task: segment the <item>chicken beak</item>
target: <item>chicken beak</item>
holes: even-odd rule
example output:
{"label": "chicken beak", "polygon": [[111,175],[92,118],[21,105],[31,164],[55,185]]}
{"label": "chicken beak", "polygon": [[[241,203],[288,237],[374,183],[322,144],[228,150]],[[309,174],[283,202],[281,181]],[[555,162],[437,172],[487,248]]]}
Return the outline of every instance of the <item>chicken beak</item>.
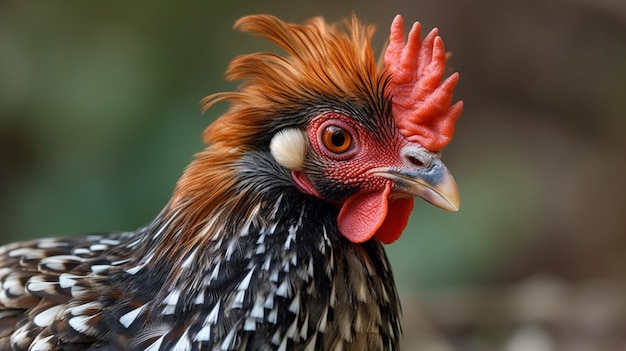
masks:
{"label": "chicken beak", "polygon": [[405,166],[398,168],[378,168],[372,173],[378,176],[390,179],[394,181],[394,186],[393,191],[422,198],[433,205],[448,211],[458,211],[460,206],[460,199],[458,189],[455,181],[452,175],[437,155],[422,149],[418,150],[413,149],[404,157],[410,162],[405,162]]}

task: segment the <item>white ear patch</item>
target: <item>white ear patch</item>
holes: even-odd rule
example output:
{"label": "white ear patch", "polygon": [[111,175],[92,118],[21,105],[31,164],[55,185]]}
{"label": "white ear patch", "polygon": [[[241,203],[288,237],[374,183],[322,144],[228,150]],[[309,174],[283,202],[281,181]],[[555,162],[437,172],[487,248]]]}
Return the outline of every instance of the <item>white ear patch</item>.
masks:
{"label": "white ear patch", "polygon": [[270,151],[275,160],[282,166],[290,170],[298,171],[303,169],[306,154],[308,146],[308,141],[305,132],[294,128],[288,128],[290,129],[285,129],[275,134],[270,143]]}

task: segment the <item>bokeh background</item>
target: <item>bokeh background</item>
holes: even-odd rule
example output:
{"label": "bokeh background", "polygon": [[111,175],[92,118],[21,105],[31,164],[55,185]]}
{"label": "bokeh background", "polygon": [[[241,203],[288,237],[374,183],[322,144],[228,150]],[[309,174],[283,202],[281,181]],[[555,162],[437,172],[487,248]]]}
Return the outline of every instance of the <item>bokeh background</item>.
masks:
{"label": "bokeh background", "polygon": [[354,13],[378,26],[374,47],[381,49],[394,14],[403,14],[406,22],[420,20],[426,29],[438,26],[452,57],[449,64],[462,75],[454,97],[465,100],[465,111],[459,121],[454,142],[444,151],[444,160],[455,175],[462,195],[462,211],[449,214],[419,201],[406,234],[388,248],[404,305],[404,350],[626,350],[626,4],[623,0],[325,1],[206,1],[186,2],[86,2],[82,1],[0,2],[0,243],[37,237],[132,229],[147,223],[166,202],[182,169],[201,148],[200,131],[227,108],[222,103],[201,115],[198,101],[208,94],[236,87],[223,81],[223,73],[232,56],[274,47],[231,29],[235,19],[249,13],[270,13],[297,23],[319,14],[334,22]]}

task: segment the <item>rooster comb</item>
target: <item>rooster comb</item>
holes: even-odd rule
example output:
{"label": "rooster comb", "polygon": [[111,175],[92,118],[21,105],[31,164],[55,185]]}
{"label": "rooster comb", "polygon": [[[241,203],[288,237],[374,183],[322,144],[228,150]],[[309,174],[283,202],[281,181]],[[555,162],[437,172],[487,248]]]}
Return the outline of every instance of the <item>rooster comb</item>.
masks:
{"label": "rooster comb", "polygon": [[384,62],[387,70],[391,75],[389,85],[392,95],[392,111],[395,121],[401,132],[408,140],[419,143],[427,149],[434,152],[439,151],[449,143],[453,134],[455,122],[461,113],[464,105],[461,100],[451,105],[452,93],[458,81],[459,76],[456,72],[443,81],[446,68],[446,54],[442,40],[436,27],[421,42],[420,37],[420,24],[416,22],[409,33],[406,42],[402,17],[398,14],[391,25],[389,43],[384,54]]}

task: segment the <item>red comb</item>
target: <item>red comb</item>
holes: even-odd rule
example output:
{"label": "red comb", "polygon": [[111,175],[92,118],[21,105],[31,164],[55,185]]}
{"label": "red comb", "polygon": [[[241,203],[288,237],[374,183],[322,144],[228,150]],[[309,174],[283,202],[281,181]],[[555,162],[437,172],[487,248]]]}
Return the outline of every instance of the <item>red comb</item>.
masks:
{"label": "red comb", "polygon": [[389,44],[384,55],[385,68],[392,74],[389,86],[393,98],[392,111],[395,120],[403,136],[409,140],[420,144],[430,151],[438,151],[449,143],[453,134],[455,121],[461,113],[464,104],[460,101],[451,106],[452,92],[458,81],[459,73],[454,73],[442,82],[446,67],[446,55],[442,39],[438,35],[438,29],[434,29],[425,37],[423,42],[420,41],[420,24],[415,22],[409,34],[406,44],[402,17],[398,14],[391,25]]}

